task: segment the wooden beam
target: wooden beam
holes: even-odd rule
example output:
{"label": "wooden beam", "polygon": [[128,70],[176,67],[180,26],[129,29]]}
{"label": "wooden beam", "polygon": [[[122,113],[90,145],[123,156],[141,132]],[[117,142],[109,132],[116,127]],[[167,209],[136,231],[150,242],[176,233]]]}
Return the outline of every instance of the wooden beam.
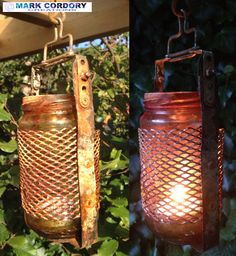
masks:
{"label": "wooden beam", "polygon": [[[66,13],[66,20],[64,24],[64,33],[70,33],[73,35],[75,44],[76,43],[101,37],[102,36],[109,35],[121,32],[127,31],[129,26],[129,0],[91,0],[93,4],[93,13]],[[46,28],[35,25],[9,17],[0,17],[0,60],[3,60],[23,55],[27,55],[43,49],[45,43],[53,39],[53,28]],[[67,42],[58,42],[57,47],[67,45]]]}

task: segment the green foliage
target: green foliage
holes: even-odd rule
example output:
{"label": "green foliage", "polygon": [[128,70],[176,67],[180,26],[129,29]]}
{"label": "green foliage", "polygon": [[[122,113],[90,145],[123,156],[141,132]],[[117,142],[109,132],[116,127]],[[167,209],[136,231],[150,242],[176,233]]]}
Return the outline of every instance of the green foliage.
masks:
{"label": "green foliage", "polygon": [[[0,255],[9,256],[60,256],[91,255],[118,256],[127,255],[127,245],[129,225],[128,203],[127,199],[128,177],[127,173],[128,163],[127,141],[128,137],[127,125],[128,115],[128,63],[128,33],[119,35],[107,37],[83,44],[82,48],[77,45],[76,50],[79,54],[86,55],[89,61],[93,77],[94,105],[96,113],[96,127],[101,130],[101,206],[99,222],[99,241],[88,249],[79,250],[67,244],[55,244],[44,239],[26,227],[20,202],[19,179],[19,165],[17,152],[16,133],[17,121],[21,115],[22,92],[27,92],[29,86],[31,66],[41,61],[42,55],[38,54],[32,56],[0,63]],[[54,66],[44,75],[41,93],[72,93],[72,66],[70,62]],[[54,52],[52,56],[60,54],[66,50],[62,49]]]}
{"label": "green foliage", "polygon": [[110,256],[114,255],[115,254],[117,250],[119,245],[117,241],[115,240],[105,240],[102,244],[100,248],[98,250],[98,255],[101,256],[105,255]]}
{"label": "green foliage", "polygon": [[[131,233],[132,245],[130,249],[130,255],[151,255],[166,256],[172,246],[159,241],[155,243],[154,237],[143,222],[142,210],[140,196],[140,172],[137,137],[137,129],[139,126],[139,118],[143,111],[143,94],[148,91],[153,91],[154,63],[156,59],[162,58],[166,55],[168,37],[177,33],[178,28],[177,19],[171,12],[171,0],[142,1],[134,0],[132,3],[132,13],[131,18],[132,22],[131,55],[133,60],[131,67],[131,90],[130,94],[131,98],[130,145],[130,207]],[[192,6],[192,13],[189,18],[190,25],[197,27],[198,31],[199,45],[201,49],[212,50],[215,56],[216,66],[217,81],[219,89],[219,97],[220,101],[219,112],[221,120],[221,124],[225,129],[224,175],[223,195],[224,201],[221,235],[221,246],[204,253],[203,255],[228,255],[232,256],[236,254],[233,248],[236,244],[235,240],[236,228],[235,200],[236,196],[235,190],[236,182],[236,81],[236,60],[234,57],[236,53],[236,30],[234,25],[236,20],[236,5],[235,1],[229,0],[204,1],[204,0],[197,1],[191,0]],[[166,65],[166,91],[192,90],[196,89],[196,64],[191,60],[181,63],[177,63]],[[171,48],[172,52],[193,46],[192,37],[188,39],[185,37],[174,42]],[[174,252],[173,255],[201,255],[190,248],[186,251],[179,247],[179,251]]]}

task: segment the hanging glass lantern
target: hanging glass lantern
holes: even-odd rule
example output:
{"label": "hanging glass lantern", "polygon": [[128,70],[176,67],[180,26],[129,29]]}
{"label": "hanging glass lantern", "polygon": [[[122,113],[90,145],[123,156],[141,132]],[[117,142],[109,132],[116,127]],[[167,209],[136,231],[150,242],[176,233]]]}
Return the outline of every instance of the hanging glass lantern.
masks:
{"label": "hanging glass lantern", "polygon": [[[144,113],[140,120],[139,138],[141,165],[141,190],[142,204],[146,223],[155,234],[164,239],[177,244],[190,244],[200,252],[216,245],[219,239],[219,226],[221,207],[221,190],[223,175],[222,169],[223,149],[223,129],[218,129],[217,118],[217,92],[214,73],[214,61],[212,53],[200,50],[196,46],[196,41],[194,47],[177,53],[170,53],[170,43],[184,33],[197,31],[194,29],[188,30],[180,28],[179,34],[170,38],[168,45],[168,53],[165,59],[156,61],[156,85],[158,92],[146,93],[144,97]],[[164,84],[164,66],[167,61],[171,63],[194,57],[199,57],[199,69],[198,80],[199,92],[163,92]]]}
{"label": "hanging glass lantern", "polygon": [[[75,56],[72,50],[73,40],[71,35],[62,36],[62,22],[59,17],[60,33],[55,26],[55,39],[44,47],[44,62],[32,68],[32,91],[30,96],[24,97],[22,107],[24,114],[19,122],[18,137],[20,168],[20,183],[22,203],[26,224],[41,235],[58,242],[69,242],[78,246],[85,247],[96,241],[99,204],[99,132],[94,130],[94,115],[91,83],[89,77],[89,69],[86,57],[82,56]],[[72,57],[75,57],[73,68],[74,95],[59,94],[55,95],[39,95],[41,71],[56,64],[66,61]],[[58,40],[58,33],[62,37],[70,37],[70,46],[68,52],[60,56],[47,60],[47,46]]]}

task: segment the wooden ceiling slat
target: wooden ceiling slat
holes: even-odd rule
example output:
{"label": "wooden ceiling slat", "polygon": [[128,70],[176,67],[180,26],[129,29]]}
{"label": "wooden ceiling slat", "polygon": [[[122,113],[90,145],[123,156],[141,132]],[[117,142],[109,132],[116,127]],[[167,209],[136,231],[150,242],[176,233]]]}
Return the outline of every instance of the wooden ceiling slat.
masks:
{"label": "wooden ceiling slat", "polygon": [[[73,36],[76,43],[96,38],[121,32],[128,31],[129,23],[129,0],[90,0],[93,4],[93,13],[66,13],[66,20],[64,24],[64,33],[71,33]],[[23,55],[26,55],[43,49],[45,43],[52,40],[53,36],[53,29],[44,27],[13,18],[9,17],[0,17],[0,60],[12,58]],[[62,46],[67,45],[67,42],[58,42],[57,46]],[[46,16],[37,15],[41,18]]]}

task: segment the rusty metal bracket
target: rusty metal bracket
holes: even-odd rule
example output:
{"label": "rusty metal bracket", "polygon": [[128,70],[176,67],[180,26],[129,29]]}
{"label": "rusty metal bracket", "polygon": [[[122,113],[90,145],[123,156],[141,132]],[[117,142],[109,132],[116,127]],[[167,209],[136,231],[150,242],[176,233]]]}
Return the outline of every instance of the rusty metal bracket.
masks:
{"label": "rusty metal bracket", "polygon": [[171,55],[172,56],[168,57],[158,60],[155,61],[155,79],[154,77],[155,83],[155,87],[156,91],[160,91],[161,93],[164,89],[165,73],[165,64],[169,62],[170,63],[176,62],[188,59],[190,59],[202,54],[203,51],[200,49],[186,49],[188,50],[181,51]]}
{"label": "rusty metal bracket", "polygon": [[217,119],[217,92],[214,67],[214,58],[211,52],[204,51],[201,57],[199,65],[199,81],[202,111],[202,136],[201,157],[202,179],[203,212],[203,249],[206,250],[217,245],[219,242],[219,228],[220,212],[219,195],[220,187],[219,189],[218,164],[218,133],[219,129]]}
{"label": "rusty metal bracket", "polygon": [[81,247],[88,247],[97,240],[97,230],[98,212],[96,190],[96,178],[94,164],[94,138],[95,134],[94,119],[94,113],[92,95],[92,88],[89,76],[90,71],[86,57],[77,55],[73,65],[73,74],[74,92],[76,104],[77,116],[78,141],[77,148],[79,179],[79,186],[81,210]]}

